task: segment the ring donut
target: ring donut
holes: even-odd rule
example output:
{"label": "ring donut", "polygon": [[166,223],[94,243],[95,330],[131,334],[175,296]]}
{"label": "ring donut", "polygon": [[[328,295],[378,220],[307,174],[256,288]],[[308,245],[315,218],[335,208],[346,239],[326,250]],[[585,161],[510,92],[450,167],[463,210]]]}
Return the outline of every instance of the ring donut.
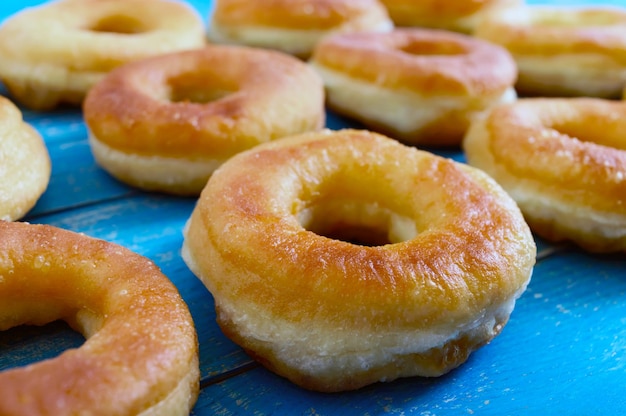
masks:
{"label": "ring donut", "polygon": [[496,8],[513,6],[523,3],[523,0],[481,0],[465,1],[417,0],[381,0],[396,26],[408,26],[448,30],[464,33],[471,34],[479,24],[481,16],[488,11]]}
{"label": "ring donut", "polygon": [[130,61],[176,50],[200,47],[206,43],[203,22],[195,10],[181,2],[166,0],[57,0],[40,6],[28,8],[8,18],[0,27],[0,77],[15,100],[32,109],[43,110],[51,109],[61,103],[80,104],[89,88],[113,68]]}
{"label": "ring donut", "polygon": [[16,222],[0,222],[0,274],[2,281],[0,288],[0,332],[19,325],[41,325],[61,319],[83,334],[87,340],[80,348],[68,350],[56,357],[24,367],[8,369],[0,373],[0,415],[11,415],[188,415],[198,395],[199,385],[198,355],[196,333],[188,310],[176,289],[151,261],[120,246],[54,227]]}
{"label": "ring donut", "polygon": [[308,133],[264,144],[233,157],[215,172],[203,191],[185,229],[183,259],[214,295],[218,322],[224,332],[268,368],[306,388],[326,392],[356,389],[371,383],[415,375],[438,376],[463,363],[471,352],[488,342],[501,331],[528,282],[535,259],[534,240],[515,203],[494,181],[477,169],[412,148],[373,132],[345,130]]}
{"label": "ring donut", "polygon": [[523,96],[585,96],[605,98],[618,98],[626,82],[626,9],[615,7],[532,6],[528,5],[495,10],[485,15],[474,35],[508,49],[516,61],[520,73],[516,86],[518,93]]}
{"label": "ring donut", "polygon": [[23,121],[21,111],[9,100],[0,95],[0,220],[11,221],[22,218],[36,203],[48,186],[51,173],[51,162],[46,146],[42,138],[35,129]]}
{"label": "ring donut", "polygon": [[393,25],[384,6],[377,0],[268,0],[260,1],[238,0],[217,0],[211,16],[208,35],[210,40],[217,43],[232,43],[279,50],[303,58],[308,58],[317,42],[323,37],[333,33],[365,31],[387,31],[392,29]]}
{"label": "ring donut", "polygon": [[438,146],[458,146],[472,118],[496,103],[511,101],[517,97],[513,87],[517,71],[513,59],[505,49],[465,35],[449,32],[411,28],[395,30],[388,33],[361,33],[336,35],[324,39],[316,47],[310,64],[323,78],[326,89],[328,106],[337,112],[356,119],[368,127],[410,144]]}
{"label": "ring donut", "polygon": [[538,99],[522,99],[515,103],[495,108],[483,119],[476,121],[470,128],[463,144],[468,163],[487,172],[515,199],[532,230],[538,235],[550,241],[571,240],[591,252],[626,251],[626,150],[623,133],[626,129],[626,107],[624,103],[592,98]]}
{"label": "ring donut", "polygon": [[209,46],[201,49],[171,53],[128,64],[113,71],[90,91],[83,105],[85,121],[90,131],[90,144],[97,162],[114,176],[128,184],[148,190],[187,195],[198,195],[213,170],[231,156],[263,142],[323,127],[325,120],[323,85],[316,73],[298,59],[279,52],[235,46]]}

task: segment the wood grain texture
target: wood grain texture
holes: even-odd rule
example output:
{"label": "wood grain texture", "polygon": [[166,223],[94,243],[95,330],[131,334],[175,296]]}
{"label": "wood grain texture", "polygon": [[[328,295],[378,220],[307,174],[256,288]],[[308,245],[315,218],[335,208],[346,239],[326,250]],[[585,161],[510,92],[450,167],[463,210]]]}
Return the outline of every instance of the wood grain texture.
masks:
{"label": "wood grain texture", "polygon": [[[559,415],[619,414],[626,413],[626,397],[623,393],[626,382],[626,260],[623,255],[593,256],[567,245],[555,247],[538,240],[538,263],[528,290],[519,300],[509,322],[499,337],[472,355],[468,362],[448,375],[438,378],[413,378],[369,386],[354,392],[328,395],[305,391],[259,366],[222,334],[216,323],[212,297],[181,260],[182,231],[196,200],[140,192],[116,181],[94,163],[87,141],[87,131],[79,108],[62,108],[48,113],[24,111],[24,118],[43,135],[52,158],[53,170],[49,188],[25,220],[53,225],[121,244],[153,260],[176,285],[192,312],[200,342],[202,390],[193,415],[381,415],[453,415],[476,414],[487,415],[540,414]],[[42,328],[21,327],[0,333],[0,370],[52,357],[67,349],[81,346],[82,337],[58,321]],[[24,0],[0,3],[0,17],[43,1]],[[327,124],[330,128],[359,127],[347,119],[329,113]],[[438,154],[463,162],[463,153],[454,149],[432,149]],[[205,18],[211,7],[211,0],[199,0],[191,2]],[[609,4],[626,6],[626,1],[613,1]]]}

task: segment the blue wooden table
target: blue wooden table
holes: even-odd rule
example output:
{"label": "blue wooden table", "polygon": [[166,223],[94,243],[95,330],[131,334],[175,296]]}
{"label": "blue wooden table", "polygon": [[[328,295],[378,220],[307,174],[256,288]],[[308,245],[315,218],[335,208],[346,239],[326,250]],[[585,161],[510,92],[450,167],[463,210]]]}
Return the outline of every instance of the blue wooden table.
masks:
{"label": "blue wooden table", "polygon": [[[212,297],[181,260],[182,228],[194,207],[195,199],[144,193],[117,182],[95,164],[87,142],[87,132],[80,110],[66,108],[44,113],[24,110],[24,117],[43,135],[52,158],[53,168],[49,188],[25,220],[35,223],[46,223],[121,244],[155,261],[177,286],[193,314],[200,342],[201,392],[193,415],[275,414],[364,415],[395,414],[400,415],[533,414],[584,415],[626,413],[626,261],[624,255],[591,255],[569,246],[554,247],[538,240],[538,260],[531,283],[519,301],[504,332],[490,344],[473,354],[467,363],[447,375],[436,379],[412,378],[370,386],[355,392],[328,395],[305,391],[259,366],[222,334],[216,324]],[[57,322],[41,328],[21,327],[0,333],[0,370],[22,365],[53,356],[68,348],[80,346],[84,339],[62,323]],[[0,3],[0,18],[43,1],[25,0]],[[210,0],[191,2],[206,19],[211,7]],[[350,125],[346,120],[329,114],[328,127],[337,128]],[[449,151],[445,155],[463,161],[461,151]],[[574,4],[566,1],[552,1],[561,4]]]}

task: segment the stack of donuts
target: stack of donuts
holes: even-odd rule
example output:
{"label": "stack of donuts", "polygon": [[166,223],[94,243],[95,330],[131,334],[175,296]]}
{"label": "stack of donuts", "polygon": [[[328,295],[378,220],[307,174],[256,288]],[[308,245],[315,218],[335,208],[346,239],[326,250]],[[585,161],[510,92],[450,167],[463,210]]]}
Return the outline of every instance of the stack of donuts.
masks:
{"label": "stack of donuts", "polygon": [[[183,259],[215,297],[217,319],[223,332],[268,368],[305,388],[331,392],[349,390],[400,377],[442,375],[465,362],[470,354],[499,335],[529,281],[537,252],[532,233],[554,242],[569,240],[593,252],[626,250],[626,146],[620,132],[626,131],[626,107],[619,99],[626,83],[626,10],[614,8],[547,8],[512,0],[460,2],[383,0],[216,0],[206,28],[197,12],[180,0],[56,0],[11,16],[0,27],[0,78],[17,104],[42,112],[65,104],[81,106],[95,161],[118,180],[147,191],[199,197],[184,231]],[[163,313],[156,339],[135,334],[157,356],[180,354],[163,365],[164,378],[104,414],[187,414],[198,394],[197,346],[191,318],[175,289],[151,262],[115,246],[60,230],[18,222],[46,190],[51,165],[41,136],[22,121],[19,108],[3,98],[0,119],[9,141],[0,145],[0,155],[19,153],[15,161],[25,191],[0,202],[1,227],[25,256],[24,262],[0,262],[0,268],[25,268],[22,279],[38,278],[27,266],[37,247],[90,246],[90,251],[50,253],[75,268],[75,286],[82,287],[90,279],[102,285],[80,305],[36,305],[29,296],[14,303],[17,319],[0,319],[0,330],[22,323],[65,319],[88,336],[102,334],[96,346],[88,341],[70,364],[56,358],[49,366],[35,365],[39,375],[82,364],[95,356],[104,375],[108,365],[132,365],[121,359],[129,347],[107,339],[122,320],[104,299],[136,303]],[[29,414],[52,403],[65,403],[60,412],[77,413],[89,411],[89,395],[73,401],[55,400],[63,391],[41,389],[16,369],[0,374],[0,389],[11,385],[15,400],[0,403],[0,414]],[[85,255],[106,258],[124,274],[143,268],[154,282],[109,282],[78,267]],[[326,129],[326,108],[364,126],[360,129],[335,131]],[[429,151],[444,147],[463,149],[467,164],[440,157]],[[167,299],[157,305],[142,300],[152,289]],[[19,399],[26,394],[37,395],[29,404]],[[0,242],[0,260],[10,247]],[[175,338],[185,340],[175,346],[165,341]],[[121,379],[127,389],[136,381]]]}

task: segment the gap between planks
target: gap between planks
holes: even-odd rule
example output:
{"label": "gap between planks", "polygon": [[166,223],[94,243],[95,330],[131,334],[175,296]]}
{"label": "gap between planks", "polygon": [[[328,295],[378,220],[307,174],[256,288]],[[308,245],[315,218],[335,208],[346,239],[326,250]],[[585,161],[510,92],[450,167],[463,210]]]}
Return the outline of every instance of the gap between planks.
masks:
{"label": "gap between planks", "polygon": [[201,378],[200,383],[200,388],[201,390],[210,386],[217,384],[234,377],[259,367],[261,365],[255,361],[249,361],[235,368],[219,374],[212,376],[211,375]]}

